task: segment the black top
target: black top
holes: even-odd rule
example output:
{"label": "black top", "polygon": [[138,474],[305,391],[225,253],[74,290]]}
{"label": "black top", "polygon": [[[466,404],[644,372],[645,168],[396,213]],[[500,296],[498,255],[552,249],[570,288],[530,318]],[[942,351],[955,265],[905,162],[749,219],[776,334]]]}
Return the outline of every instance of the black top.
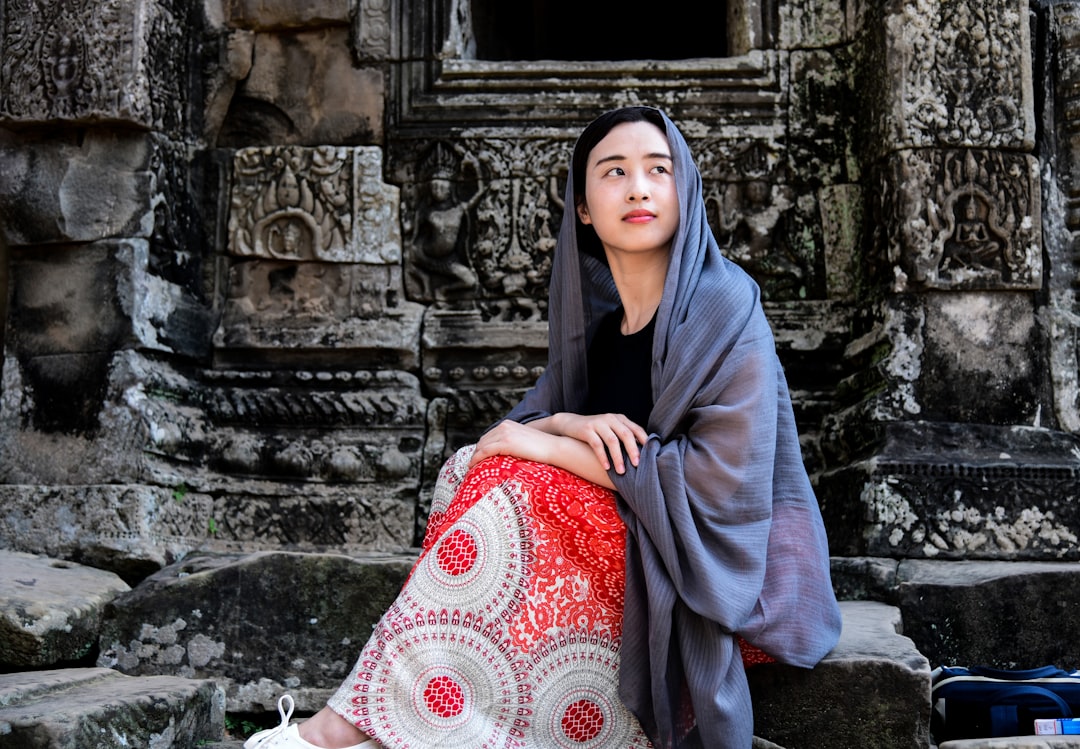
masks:
{"label": "black top", "polygon": [[621,413],[645,429],[653,405],[651,383],[651,359],[655,317],[641,330],[624,336],[620,329],[624,312],[621,307],[605,316],[598,327],[588,351],[588,371],[589,391],[583,410],[584,414]]}

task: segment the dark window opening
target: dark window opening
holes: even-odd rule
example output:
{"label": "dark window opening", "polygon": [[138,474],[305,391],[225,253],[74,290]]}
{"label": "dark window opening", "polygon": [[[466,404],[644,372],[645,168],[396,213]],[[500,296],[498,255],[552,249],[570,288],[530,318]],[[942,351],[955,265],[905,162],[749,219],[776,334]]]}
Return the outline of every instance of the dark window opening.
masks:
{"label": "dark window opening", "polygon": [[704,6],[687,2],[662,3],[634,0],[472,0],[472,22],[478,59],[494,61],[521,60],[554,60],[579,61],[651,59],[669,60],[727,57],[726,3],[718,2]]}

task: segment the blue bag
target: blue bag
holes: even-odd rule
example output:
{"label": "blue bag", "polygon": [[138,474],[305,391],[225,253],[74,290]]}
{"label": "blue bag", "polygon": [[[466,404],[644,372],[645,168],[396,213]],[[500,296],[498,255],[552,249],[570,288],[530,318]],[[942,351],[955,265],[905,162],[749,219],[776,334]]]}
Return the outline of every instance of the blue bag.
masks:
{"label": "blue bag", "polygon": [[1051,665],[1027,670],[1008,670],[979,666],[969,668],[957,667],[939,667],[932,672],[931,689],[931,730],[936,742],[957,739],[1034,735],[1034,719],[1080,717],[1080,671],[1066,671]]}

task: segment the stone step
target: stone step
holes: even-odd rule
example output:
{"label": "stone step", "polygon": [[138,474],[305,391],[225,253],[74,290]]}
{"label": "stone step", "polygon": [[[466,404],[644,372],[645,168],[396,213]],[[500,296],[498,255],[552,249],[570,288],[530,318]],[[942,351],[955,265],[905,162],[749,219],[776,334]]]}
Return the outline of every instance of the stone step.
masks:
{"label": "stone step", "polygon": [[[898,632],[899,614],[895,607],[873,602],[843,602],[844,632],[836,649],[813,671],[772,664],[750,670],[757,722],[759,749],[839,749],[855,746],[889,749],[927,749],[929,666],[910,641]],[[103,668],[82,668],[0,675],[0,749],[83,749],[118,749],[135,746],[157,749],[185,749],[196,746],[239,749],[242,742],[224,736],[224,692],[212,682],[165,676],[128,676]],[[874,725],[875,738],[867,743],[867,725]]]}
{"label": "stone step", "polygon": [[[315,552],[198,553],[159,571],[131,589],[68,562],[0,553],[0,669],[17,673],[0,676],[0,705],[5,711],[0,730],[0,747],[79,746],[65,743],[12,744],[6,725],[23,730],[39,721],[41,736],[53,736],[63,724],[96,726],[114,719],[120,737],[128,724],[117,713],[134,713],[132,722],[153,734],[155,743],[115,744],[119,746],[186,747],[178,703],[198,701],[207,717],[205,741],[236,749],[240,743],[220,733],[224,712],[252,717],[267,726],[277,722],[276,699],[285,690],[296,697],[298,717],[317,710],[345,675],[375,620],[396,593],[412,565],[410,555],[348,556]],[[1080,605],[1080,564],[944,562],[849,558],[834,560],[834,581],[843,598],[844,631],[836,649],[811,671],[774,664],[752,668],[749,675],[759,735],[783,749],[926,749],[934,745],[929,734],[930,670],[935,665],[989,665],[1018,668],[1050,663],[1076,668],[1077,622],[1057,614]],[[1070,746],[1075,737],[1044,737],[986,747]],[[78,668],[32,671],[83,654],[93,646],[97,664],[77,663]],[[162,713],[156,723],[139,715],[149,709],[134,696],[145,698]],[[70,696],[53,710],[45,698],[64,689]],[[70,693],[70,683],[113,685]],[[982,749],[983,744],[951,744],[946,749]]]}
{"label": "stone step", "polygon": [[842,601],[843,630],[837,646],[814,669],[808,670],[773,664],[752,667],[748,672],[755,713],[755,733],[787,749],[926,749],[930,743],[930,665],[911,640],[901,633],[900,610],[888,604],[866,601]]}
{"label": "stone step", "polygon": [[127,676],[111,669],[88,667],[0,674],[0,749],[194,749],[224,737],[224,691],[211,680],[195,680],[172,676]]}

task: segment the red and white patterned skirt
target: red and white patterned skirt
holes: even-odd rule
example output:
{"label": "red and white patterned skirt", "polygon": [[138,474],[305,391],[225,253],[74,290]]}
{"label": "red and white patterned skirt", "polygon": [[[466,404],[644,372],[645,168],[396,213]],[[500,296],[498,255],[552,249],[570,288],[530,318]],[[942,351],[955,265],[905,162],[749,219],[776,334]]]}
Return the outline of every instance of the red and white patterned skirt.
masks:
{"label": "red and white patterned skirt", "polygon": [[551,465],[502,456],[489,459],[467,471],[472,446],[461,449],[441,468],[422,551],[402,591],[375,628],[349,677],[329,701],[330,707],[389,749],[504,749],[523,747],[582,749],[652,747],[638,723],[620,701],[617,692],[625,567],[625,526],[617,513],[614,493]]}

